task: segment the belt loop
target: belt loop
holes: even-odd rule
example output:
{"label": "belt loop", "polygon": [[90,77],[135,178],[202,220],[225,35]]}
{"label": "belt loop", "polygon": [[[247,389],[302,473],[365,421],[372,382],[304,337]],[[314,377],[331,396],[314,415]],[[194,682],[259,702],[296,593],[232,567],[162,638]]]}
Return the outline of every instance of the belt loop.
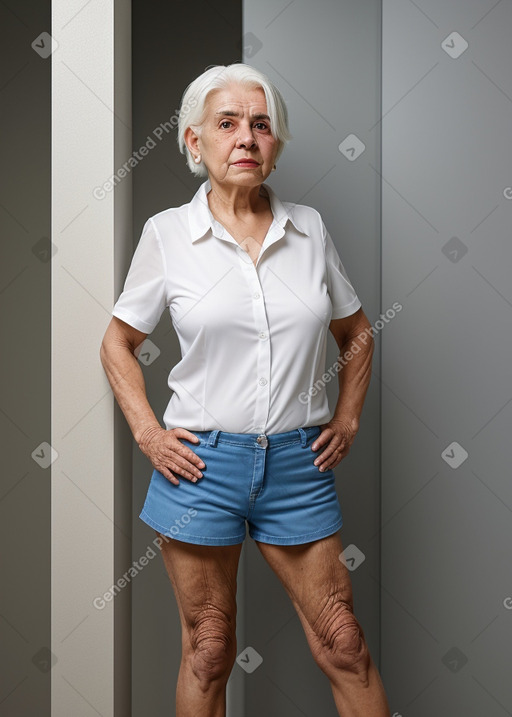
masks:
{"label": "belt loop", "polygon": [[216,430],[211,431],[207,444],[211,446],[215,446],[217,445],[217,441],[218,435],[220,431],[219,429],[214,429]]}
{"label": "belt loop", "polygon": [[298,427],[300,428],[297,429],[300,435],[301,441],[301,445],[303,448],[306,444],[307,442],[307,436],[306,431],[302,428]]}

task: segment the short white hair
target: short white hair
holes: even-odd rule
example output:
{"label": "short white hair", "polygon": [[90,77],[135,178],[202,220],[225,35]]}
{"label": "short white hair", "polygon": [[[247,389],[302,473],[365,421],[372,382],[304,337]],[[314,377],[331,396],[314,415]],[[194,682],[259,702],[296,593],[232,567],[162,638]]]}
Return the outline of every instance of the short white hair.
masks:
{"label": "short white hair", "polygon": [[235,63],[227,66],[220,65],[212,66],[200,75],[188,85],[183,94],[179,111],[177,141],[181,153],[186,155],[188,167],[193,174],[200,177],[206,177],[208,173],[204,162],[196,163],[184,139],[185,130],[190,126],[199,137],[205,118],[205,105],[208,93],[216,89],[224,89],[234,84],[238,84],[250,89],[258,87],[262,89],[265,95],[268,114],[270,118],[270,130],[272,134],[278,141],[278,150],[276,156],[276,161],[280,157],[285,145],[292,137],[289,131],[287,107],[280,92],[267,76],[255,68],[243,63]]}

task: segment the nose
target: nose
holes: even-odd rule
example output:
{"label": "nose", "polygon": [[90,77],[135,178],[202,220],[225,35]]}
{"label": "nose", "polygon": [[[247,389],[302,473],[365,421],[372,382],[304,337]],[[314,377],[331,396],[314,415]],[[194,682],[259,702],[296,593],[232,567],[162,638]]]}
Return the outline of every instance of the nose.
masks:
{"label": "nose", "polygon": [[237,137],[237,147],[252,147],[256,145],[256,142],[252,130],[249,126],[241,125]]}

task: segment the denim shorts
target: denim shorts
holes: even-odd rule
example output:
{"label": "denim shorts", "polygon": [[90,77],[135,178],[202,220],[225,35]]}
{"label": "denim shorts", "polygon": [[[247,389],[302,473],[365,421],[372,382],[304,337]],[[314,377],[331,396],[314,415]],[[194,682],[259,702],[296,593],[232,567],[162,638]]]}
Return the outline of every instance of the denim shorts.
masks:
{"label": "denim shorts", "polygon": [[173,471],[180,481],[179,485],[173,484],[157,470],[153,471],[140,519],[164,535],[189,543],[205,545],[231,545],[243,542],[246,536],[246,520],[250,537],[261,542],[282,545],[291,545],[311,542],[335,533],[342,525],[342,516],[335,485],[335,475],[331,469],[321,472],[313,462],[326,446],[312,452],[311,445],[321,432],[320,425],[272,434],[253,434],[231,433],[218,430],[192,431],[199,439],[198,444],[180,437],[182,442],[201,458],[205,465],[203,476],[195,483]]}

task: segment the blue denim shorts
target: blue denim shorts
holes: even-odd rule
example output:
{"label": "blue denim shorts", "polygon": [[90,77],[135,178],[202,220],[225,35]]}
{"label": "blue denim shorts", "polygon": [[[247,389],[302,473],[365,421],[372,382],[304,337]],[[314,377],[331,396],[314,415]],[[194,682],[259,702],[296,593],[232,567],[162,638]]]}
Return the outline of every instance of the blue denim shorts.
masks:
{"label": "blue denim shorts", "polygon": [[198,443],[180,438],[182,442],[201,458],[206,467],[201,469],[203,476],[195,483],[173,471],[180,481],[179,485],[174,484],[154,468],[140,519],[164,535],[184,542],[206,545],[231,545],[243,542],[246,536],[246,520],[251,538],[265,543],[291,545],[311,542],[335,533],[342,525],[342,515],[335,487],[335,475],[331,469],[321,472],[313,462],[324,448],[312,452],[311,445],[321,432],[320,425],[272,434],[253,434],[231,433],[218,430],[192,431],[199,439]]}

